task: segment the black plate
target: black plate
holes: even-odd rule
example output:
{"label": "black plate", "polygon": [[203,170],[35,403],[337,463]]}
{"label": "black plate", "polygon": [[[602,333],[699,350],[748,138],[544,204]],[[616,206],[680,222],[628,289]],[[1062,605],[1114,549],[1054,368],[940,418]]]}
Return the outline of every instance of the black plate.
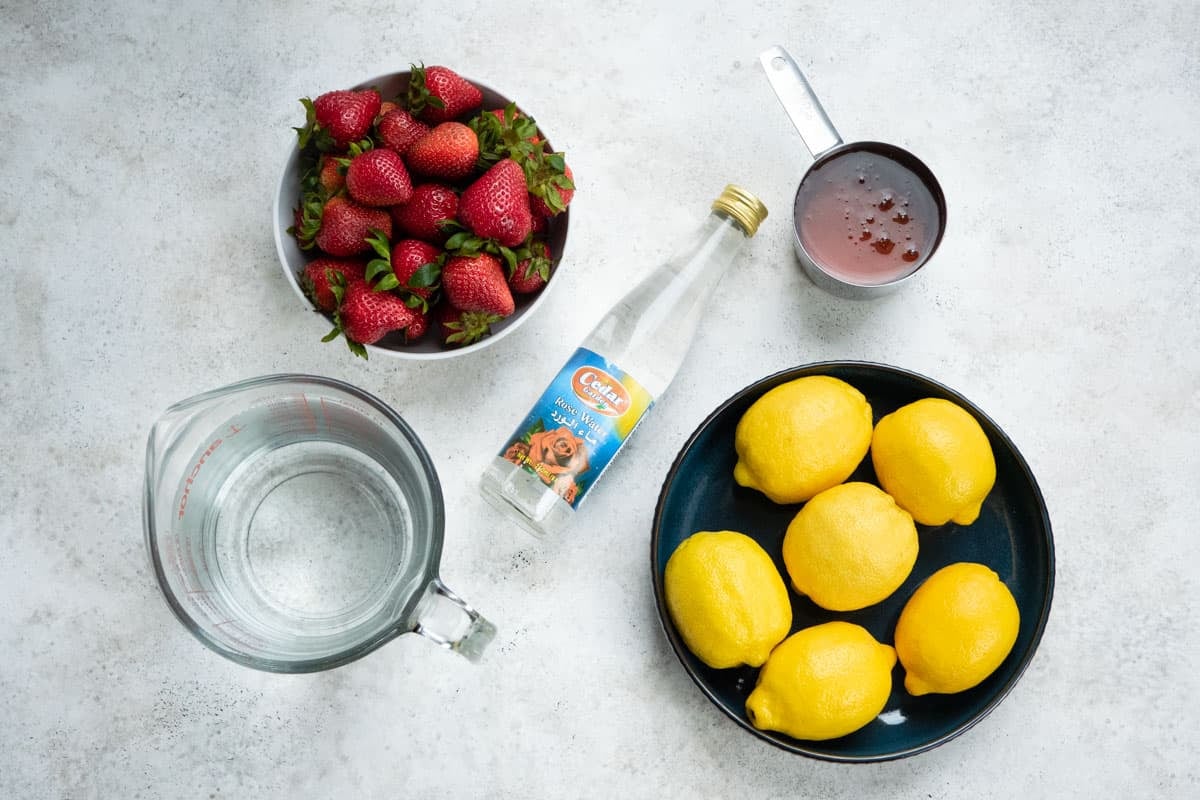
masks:
{"label": "black plate", "polygon": [[[753,383],[722,404],[694,432],[674,462],[661,491],[653,523],[651,562],[657,606],[664,630],[682,664],[699,688],[725,713],[751,734],[789,751],[830,761],[871,762],[910,756],[937,746],[964,732],[990,712],[1009,693],[1030,661],[1043,634],[1051,604],[1054,579],[1054,550],[1049,516],[1033,474],[1013,443],[990,418],[960,394],[924,376],[891,366],[861,362],[825,362],[786,370]],[[686,537],[700,530],[735,530],[751,536],[768,551],[788,584],[781,548],[784,531],[801,505],[776,505],[760,493],[737,485],[731,477],[736,459],[734,436],[736,425],[747,408],[767,391],[787,381],[810,375],[829,375],[846,381],[864,393],[871,405],[875,421],[903,405],[925,397],[941,397],[959,404],[977,419],[990,440],[997,464],[997,481],[973,525],[918,526],[920,552],[910,577],[884,602],[855,612],[828,612],[788,588],[793,608],[793,631],[837,619],[859,623],[881,642],[892,644],[895,624],[907,599],[930,574],[954,561],[980,562],[995,570],[1015,596],[1021,616],[1018,638],[1009,656],[991,676],[973,689],[953,695],[910,696],[903,688],[903,667],[896,665],[891,696],[879,717],[852,735],[822,742],[804,741],[752,727],[745,712],[744,702],[757,681],[757,668],[711,669],[689,652],[669,617],[663,591],[663,570],[672,552]],[[849,479],[876,483],[869,455]]]}

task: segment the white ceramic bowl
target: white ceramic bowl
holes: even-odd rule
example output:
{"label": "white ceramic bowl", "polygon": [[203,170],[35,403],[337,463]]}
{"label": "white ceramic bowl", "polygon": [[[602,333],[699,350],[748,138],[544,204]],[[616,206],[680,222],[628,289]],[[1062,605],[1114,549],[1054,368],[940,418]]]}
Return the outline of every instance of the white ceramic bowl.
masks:
{"label": "white ceramic bowl", "polygon": [[[548,284],[535,295],[514,295],[516,308],[513,314],[492,326],[492,334],[471,345],[456,348],[443,345],[437,325],[431,321],[430,330],[419,342],[407,345],[399,334],[389,334],[375,344],[366,346],[369,354],[409,359],[439,359],[459,356],[478,351],[497,341],[531,317],[555,282],[567,238],[570,208],[551,219],[547,234],[551,256],[556,266]],[[299,201],[299,149],[293,141],[275,195],[273,214],[274,237],[283,272],[302,304],[321,324],[313,326],[313,343],[320,344],[320,336],[328,331],[332,321],[327,315],[320,313],[303,292],[298,278],[308,262],[320,256],[316,251],[302,251],[288,229],[294,222],[294,211]],[[410,73],[405,71],[383,75],[363,82],[352,88],[376,88],[384,100],[403,94],[407,89]],[[468,77],[469,81],[482,91],[484,109],[504,108],[510,101],[505,96]],[[539,133],[550,148],[549,141],[539,124]]]}

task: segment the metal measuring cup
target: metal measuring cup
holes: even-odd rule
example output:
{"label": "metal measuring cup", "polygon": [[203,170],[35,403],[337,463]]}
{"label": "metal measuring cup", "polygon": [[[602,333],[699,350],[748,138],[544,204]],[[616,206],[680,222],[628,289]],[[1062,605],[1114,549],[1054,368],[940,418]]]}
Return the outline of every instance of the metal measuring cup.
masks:
{"label": "metal measuring cup", "polygon": [[[872,141],[845,143],[829,119],[801,70],[784,48],[775,45],[760,55],[760,62],[776,95],[814,159],[798,185],[793,208],[793,242],[801,266],[813,283],[832,294],[852,299],[870,299],[892,292],[913,277],[930,259],[942,239],[947,217],[945,198],[940,185],[930,169],[913,154],[895,145]],[[869,276],[846,269],[827,253],[817,252],[813,236],[804,226],[817,224],[809,218],[813,195],[827,174],[846,164],[846,158],[863,156],[880,161],[890,161],[914,176],[914,190],[928,209],[925,215],[937,218],[922,221],[922,244],[918,252],[913,245],[901,254],[905,259],[912,251],[917,253],[906,266],[903,262],[894,269],[881,270],[877,276]],[[842,231],[824,233],[828,238],[841,237]],[[883,250],[884,241],[865,243]],[[853,253],[853,247],[848,245],[844,250]]]}

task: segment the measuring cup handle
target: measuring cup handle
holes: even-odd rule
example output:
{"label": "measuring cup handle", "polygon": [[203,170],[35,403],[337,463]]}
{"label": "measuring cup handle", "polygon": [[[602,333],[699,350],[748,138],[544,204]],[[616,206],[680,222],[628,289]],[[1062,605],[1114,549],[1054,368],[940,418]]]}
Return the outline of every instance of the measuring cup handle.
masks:
{"label": "measuring cup handle", "polygon": [[777,97],[812,155],[816,158],[842,143],[842,139],[829,119],[800,68],[785,49],[779,46],[773,46],[760,54],[760,62]]}
{"label": "measuring cup handle", "polygon": [[413,630],[442,647],[458,652],[472,662],[479,662],[484,650],[496,635],[496,627],[445,586],[437,577],[427,585],[416,612],[417,622]]}

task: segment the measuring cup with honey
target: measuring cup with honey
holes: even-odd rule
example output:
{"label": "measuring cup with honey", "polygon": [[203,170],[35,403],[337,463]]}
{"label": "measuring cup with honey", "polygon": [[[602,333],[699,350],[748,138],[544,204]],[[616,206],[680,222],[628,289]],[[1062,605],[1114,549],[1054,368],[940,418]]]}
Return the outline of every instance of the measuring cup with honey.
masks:
{"label": "measuring cup with honey", "polygon": [[893,291],[914,276],[929,261],[943,237],[947,215],[944,194],[932,171],[912,153],[894,145],[873,141],[843,142],[799,67],[783,47],[774,46],[760,54],[760,61],[775,93],[815,160],[802,177],[793,202],[794,246],[804,272],[818,286],[838,296],[865,300]]}

